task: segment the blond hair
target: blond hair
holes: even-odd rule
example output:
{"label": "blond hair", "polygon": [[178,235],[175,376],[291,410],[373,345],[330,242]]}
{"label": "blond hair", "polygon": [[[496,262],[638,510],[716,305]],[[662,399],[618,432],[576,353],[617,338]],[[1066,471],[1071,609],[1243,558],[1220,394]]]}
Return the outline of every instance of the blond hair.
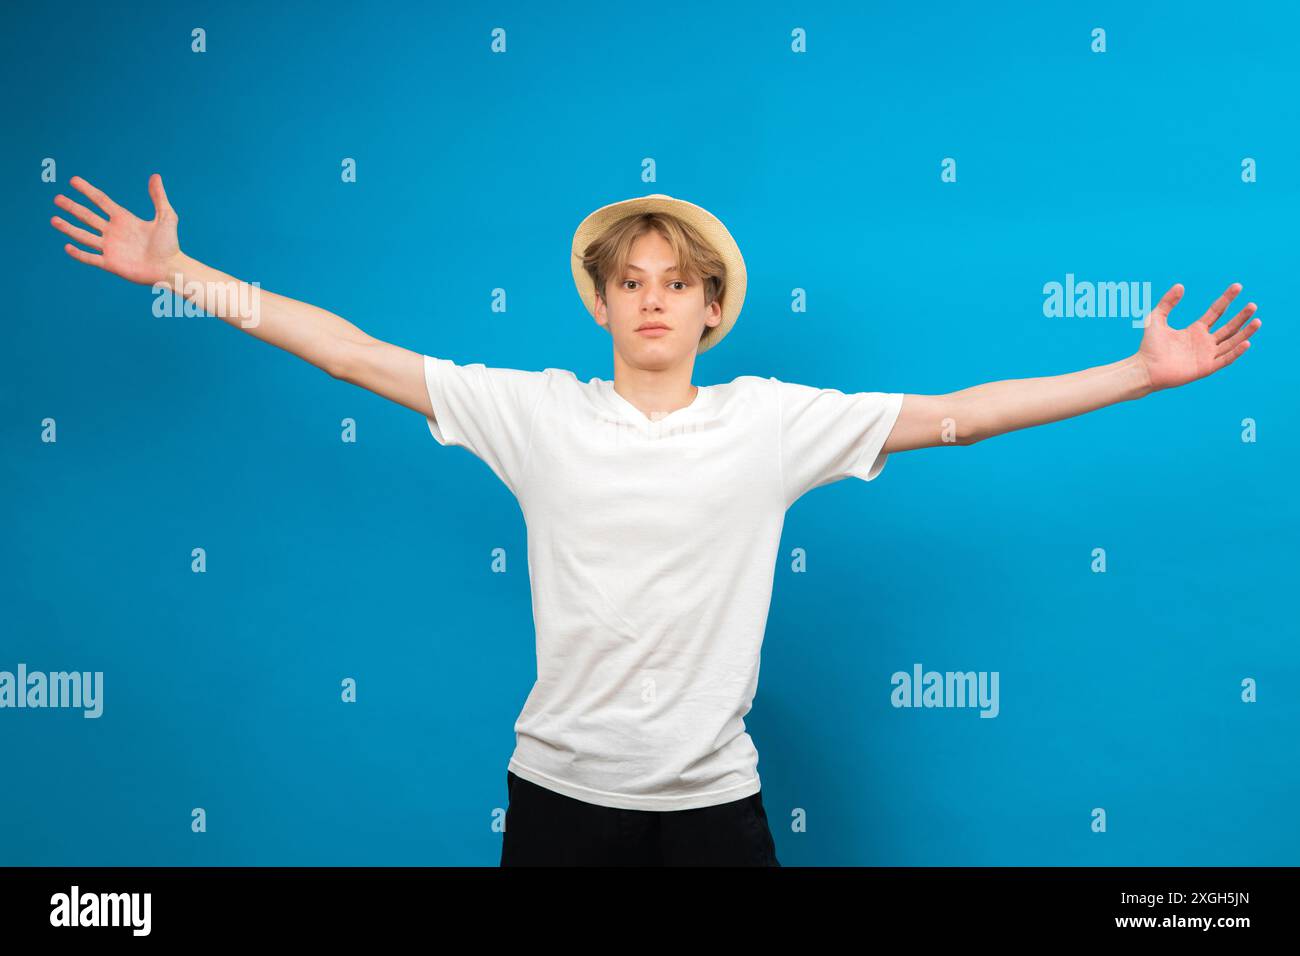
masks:
{"label": "blond hair", "polygon": [[[726,275],[725,262],[715,249],[707,243],[693,226],[670,213],[662,212],[646,212],[625,217],[612,224],[586,247],[583,254],[583,267],[592,280],[598,295],[607,303],[605,291],[607,281],[622,274],[626,268],[634,241],[654,229],[670,244],[680,273],[692,281],[703,283],[706,308],[715,301],[722,302],[726,289]],[[706,325],[701,335],[701,341],[714,329]]]}

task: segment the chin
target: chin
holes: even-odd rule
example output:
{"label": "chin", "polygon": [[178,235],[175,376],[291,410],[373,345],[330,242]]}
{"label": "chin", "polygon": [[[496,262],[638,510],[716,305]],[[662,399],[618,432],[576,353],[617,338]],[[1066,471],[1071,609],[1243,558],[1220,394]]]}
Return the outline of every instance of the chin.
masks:
{"label": "chin", "polygon": [[680,346],[660,339],[651,339],[631,343],[623,352],[625,358],[635,358],[634,365],[644,369],[657,369],[670,368],[679,362],[684,357]]}

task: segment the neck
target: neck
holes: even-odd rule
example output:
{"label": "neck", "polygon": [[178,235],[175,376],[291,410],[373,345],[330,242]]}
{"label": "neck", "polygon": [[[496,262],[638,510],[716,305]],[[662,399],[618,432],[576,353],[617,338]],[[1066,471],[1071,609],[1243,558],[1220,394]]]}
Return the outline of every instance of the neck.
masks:
{"label": "neck", "polygon": [[664,415],[693,404],[699,388],[691,383],[695,354],[690,354],[679,364],[662,368],[640,368],[630,365],[615,351],[613,388],[619,395],[648,416]]}

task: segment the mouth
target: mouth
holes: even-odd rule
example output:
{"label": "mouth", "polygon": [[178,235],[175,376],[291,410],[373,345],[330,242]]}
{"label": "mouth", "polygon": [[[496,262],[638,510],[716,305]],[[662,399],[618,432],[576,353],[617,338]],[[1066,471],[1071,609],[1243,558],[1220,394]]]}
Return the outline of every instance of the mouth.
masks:
{"label": "mouth", "polygon": [[671,330],[666,325],[656,322],[650,322],[640,326],[635,330],[640,334],[652,337],[658,337],[666,334]]}

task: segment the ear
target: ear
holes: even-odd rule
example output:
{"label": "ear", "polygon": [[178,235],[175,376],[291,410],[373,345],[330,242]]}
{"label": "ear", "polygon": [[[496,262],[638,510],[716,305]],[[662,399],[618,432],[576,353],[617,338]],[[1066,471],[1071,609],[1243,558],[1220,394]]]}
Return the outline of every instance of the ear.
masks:
{"label": "ear", "polygon": [[711,327],[715,327],[720,324],[722,316],[721,304],[716,300],[709,306],[709,314],[706,320],[706,326]]}
{"label": "ear", "polygon": [[596,323],[603,327],[607,327],[608,321],[605,304],[601,295],[597,291],[595,299],[595,304],[593,318]]}

